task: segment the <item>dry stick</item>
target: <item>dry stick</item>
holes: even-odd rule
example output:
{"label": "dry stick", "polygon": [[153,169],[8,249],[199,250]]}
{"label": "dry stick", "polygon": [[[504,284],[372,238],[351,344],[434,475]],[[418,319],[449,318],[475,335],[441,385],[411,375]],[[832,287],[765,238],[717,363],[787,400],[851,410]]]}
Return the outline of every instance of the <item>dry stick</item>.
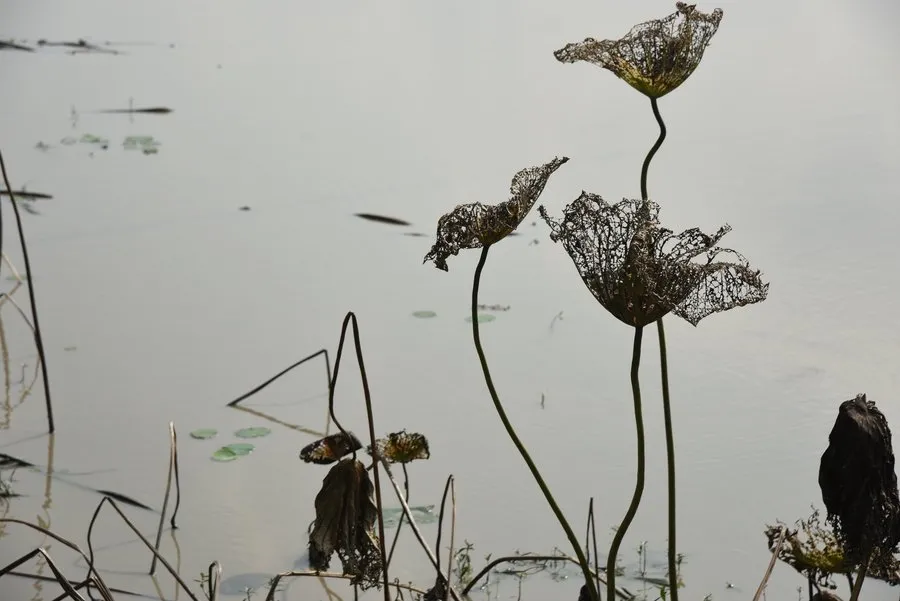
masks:
{"label": "dry stick", "polygon": [[753,598],[753,601],[759,601],[760,597],[762,596],[773,570],[780,551],[786,536],[786,529],[783,525],[777,542],[773,549],[771,558],[763,578],[759,585],[757,590]]}
{"label": "dry stick", "polygon": [[[253,389],[227,404],[227,406],[234,406],[265,388],[272,383],[296,367],[320,355],[324,354],[325,358],[327,371],[330,372],[330,363],[327,349],[322,349],[298,361],[267,380]],[[329,372],[329,386],[331,386],[331,378]]]}
{"label": "dry stick", "polygon": [[[312,570],[307,570],[303,571],[288,571],[277,574],[272,580],[265,601],[274,601],[274,596],[277,586],[283,578],[292,577],[317,577],[326,579],[347,580],[352,580],[355,576],[348,574],[344,574],[332,572],[320,572]],[[423,596],[427,591],[408,585],[402,584],[398,582],[390,582],[389,585],[395,588],[415,593]]]}
{"label": "dry stick", "polygon": [[[497,565],[503,563],[521,561],[563,561],[579,565],[581,564],[577,558],[567,555],[515,555],[499,557],[490,562],[480,571],[476,575],[461,591],[461,595],[465,597],[480,579],[490,572]],[[616,590],[616,596],[623,599],[630,599],[634,597],[621,588]],[[605,584],[605,580],[599,577],[599,573],[596,575],[599,580]]]}
{"label": "dry stick", "polygon": [[[454,557],[456,518],[456,507],[455,484],[455,480],[451,474],[449,480],[451,491],[451,506],[452,510],[451,519],[450,542],[446,580],[448,584],[451,579]],[[445,592],[444,601],[449,601],[449,587]]]}
{"label": "dry stick", "polygon": [[[346,430],[341,426],[334,413],[334,390],[337,380],[344,342],[348,325],[352,324],[353,330],[354,345],[364,393],[370,439],[370,447],[372,451],[373,457],[378,455],[374,430],[374,421],[371,397],[364,361],[359,334],[358,322],[355,314],[351,311],[347,313],[342,324],[341,333],[335,363],[333,376],[329,389],[329,410],[332,418],[343,434],[347,435]],[[391,601],[390,597],[387,558],[385,550],[384,520],[378,464],[377,460],[373,471],[378,517],[378,523],[379,537],[378,544],[381,559],[385,601]]]}
{"label": "dry stick", "polygon": [[592,496],[589,501],[589,507],[586,532],[585,547],[588,553],[588,561],[590,564],[590,555],[591,547],[590,542],[592,539],[592,544],[594,563],[594,572],[597,577],[595,583],[599,592],[600,588],[599,571],[599,558],[596,534],[596,521],[593,507],[594,499]]}
{"label": "dry stick", "polygon": [[91,571],[97,574],[94,564],[94,553],[91,538],[94,525],[103,506],[106,502],[112,507],[146,547],[158,558],[161,564],[165,567],[186,593],[193,601],[200,601],[179,575],[176,571],[143,535],[140,531],[127,517],[112,498],[105,495],[95,510],[89,524],[87,538],[89,555],[88,562]]}
{"label": "dry stick", "polygon": [[849,601],[858,601],[863,582],[865,579],[869,566],[870,555],[866,559],[858,573]]}
{"label": "dry stick", "polygon": [[[428,545],[423,536],[400,489],[392,473],[388,463],[379,457],[378,460],[383,467],[387,476],[393,487],[399,502],[417,540],[425,552],[437,572],[440,573],[440,566],[434,553]],[[448,588],[455,601],[460,601],[460,597],[448,582]]]}
{"label": "dry stick", "polygon": [[640,504],[641,498],[643,493],[645,477],[645,446],[639,378],[639,366],[640,362],[643,326],[634,327],[634,338],[631,368],[631,379],[636,429],[637,451],[637,470],[635,487],[630,505],[619,527],[615,532],[607,560],[606,572],[607,584],[607,600],[613,599],[615,593],[616,561],[619,548]]}
{"label": "dry stick", "polygon": [[209,601],[217,601],[219,585],[222,575],[222,568],[218,561],[215,561],[209,565],[208,571]]}
{"label": "dry stick", "polygon": [[438,516],[436,542],[435,547],[435,560],[438,565],[436,568],[439,579],[441,575],[439,564],[440,564],[440,553],[443,525],[443,521],[445,513],[445,505],[450,490],[451,482],[453,478],[452,473],[446,480],[443,492]]}
{"label": "dry stick", "polygon": [[577,557],[585,579],[588,585],[590,597],[593,601],[599,601],[599,594],[596,589],[591,575],[591,571],[577,538],[537,467],[531,458],[525,446],[520,440],[508,418],[495,388],[481,343],[479,325],[477,317],[478,295],[482,271],[491,245],[487,244],[483,248],[474,276],[472,292],[471,314],[474,344],[478,355],[485,381],[496,411],[509,437],[525,462],[560,525],[564,531]]}
{"label": "dry stick", "polygon": [[55,579],[71,598],[82,601],[86,601],[77,591],[68,580],[58,569],[52,559],[42,546],[26,554],[4,568],[0,572],[0,576],[37,555],[43,556],[56,577]]}
{"label": "dry stick", "polygon": [[157,557],[158,557],[166,511],[170,495],[174,469],[175,469],[176,447],[176,443],[174,423],[170,421],[169,425],[170,445],[170,456],[168,474],[161,513],[154,547],[156,552],[153,556],[150,567],[149,574],[153,575],[156,569]]}
{"label": "dry stick", "polygon": [[[389,565],[391,561],[397,544],[399,540],[399,536],[401,532],[405,516],[401,513],[397,526],[390,550],[388,553],[387,564]],[[409,497],[409,481],[407,468],[405,463],[401,463],[404,476],[404,488],[405,496],[408,503]]]}
{"label": "dry stick", "polygon": [[[172,516],[170,521],[170,525],[173,531],[173,542],[174,540],[174,530],[177,529],[176,520],[177,513],[180,506],[180,486],[179,467],[177,447],[177,432],[173,423],[170,424],[171,436],[172,462],[174,466],[174,471],[176,495],[176,501]],[[175,541],[176,549],[178,548],[177,541]],[[180,562],[180,549],[178,555]]]}
{"label": "dry stick", "polygon": [[[56,578],[49,576],[12,570],[5,573],[9,575],[35,580],[49,582],[56,582]],[[148,598],[159,601],[159,596],[153,596],[124,589],[113,587],[108,587],[108,590],[117,594]],[[80,582],[69,580],[69,583],[77,590],[85,585],[85,583],[92,584],[95,588],[99,588],[96,584],[96,579],[93,576],[86,581]]]}
{"label": "dry stick", "polygon": [[[53,539],[81,555],[89,567],[89,579],[91,572],[95,575],[97,588],[105,598],[112,598],[108,588],[99,573],[94,569],[91,561],[88,556],[79,546],[49,530],[40,526],[21,520],[14,518],[0,518],[0,523],[16,523],[33,529]],[[0,576],[2,576],[5,570],[0,570]]]}
{"label": "dry stick", "polygon": [[[33,272],[31,267],[23,228],[17,202],[12,193],[12,188],[9,182],[4,161],[0,152],[0,168],[6,188],[10,193],[10,198],[16,220],[23,256],[26,271],[29,283],[28,288],[31,307],[35,328],[35,342],[41,362],[48,424],[48,431],[52,434],[55,430],[53,416],[50,389],[43,344],[35,298]],[[0,218],[0,229],[2,229],[2,218]]]}

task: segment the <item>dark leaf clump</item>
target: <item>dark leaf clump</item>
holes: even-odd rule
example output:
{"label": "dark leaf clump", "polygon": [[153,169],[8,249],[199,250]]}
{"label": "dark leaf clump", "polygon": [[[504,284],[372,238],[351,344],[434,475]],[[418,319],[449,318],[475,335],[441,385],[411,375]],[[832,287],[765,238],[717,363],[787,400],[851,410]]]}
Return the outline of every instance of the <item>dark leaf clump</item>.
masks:
{"label": "dark leaf clump", "polygon": [[868,401],[865,394],[859,394],[853,399],[841,403],[836,421],[829,436],[829,445],[821,457],[819,476],[819,483],[828,516],[848,560],[853,565],[864,563],[873,555],[879,552],[884,557],[891,555],[900,539],[900,503],[890,431],[886,418],[873,401]]}

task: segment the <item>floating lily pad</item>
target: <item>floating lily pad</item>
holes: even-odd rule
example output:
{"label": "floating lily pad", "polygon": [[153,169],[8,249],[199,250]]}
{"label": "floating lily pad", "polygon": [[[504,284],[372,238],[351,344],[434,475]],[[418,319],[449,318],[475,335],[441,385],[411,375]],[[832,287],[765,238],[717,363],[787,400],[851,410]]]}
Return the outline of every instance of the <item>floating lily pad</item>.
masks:
{"label": "floating lily pad", "polygon": [[[428,505],[426,506],[418,506],[410,507],[410,512],[417,525],[428,524],[437,522],[438,518],[434,505]],[[386,508],[383,510],[384,522],[384,528],[396,527],[404,510],[400,507],[395,508]]]}
{"label": "floating lily pad", "polygon": [[204,429],[197,429],[189,433],[192,438],[203,440],[213,438],[217,433],[217,429],[211,429],[208,428]]}
{"label": "floating lily pad", "polygon": [[228,447],[222,447],[214,452],[211,457],[212,460],[220,462],[225,462],[232,461],[238,458],[239,456],[237,453]]}
{"label": "floating lily pad", "polygon": [[232,443],[222,448],[229,450],[238,456],[242,456],[250,454],[254,450],[255,446],[249,443]]}
{"label": "floating lily pad", "polygon": [[237,437],[246,439],[249,438],[257,438],[266,436],[272,432],[268,427],[249,427],[247,428],[242,428],[234,433]]}
{"label": "floating lily pad", "polygon": [[[496,319],[495,315],[487,313],[479,313],[477,316],[478,323],[485,323],[493,321]],[[473,322],[471,316],[466,316],[465,320],[470,323]]]}
{"label": "floating lily pad", "polygon": [[432,318],[437,316],[436,312],[428,310],[422,310],[418,311],[414,311],[411,315],[417,318]]}
{"label": "floating lily pad", "polygon": [[135,135],[125,137],[123,144],[124,150],[140,150],[145,154],[153,154],[157,153],[160,142],[152,136]]}
{"label": "floating lily pad", "polygon": [[108,146],[108,140],[102,137],[86,133],[82,135],[79,141],[84,144],[93,144],[103,146]]}
{"label": "floating lily pad", "polygon": [[68,136],[61,139],[60,143],[64,145],[73,145],[77,143],[78,139],[74,137]]}

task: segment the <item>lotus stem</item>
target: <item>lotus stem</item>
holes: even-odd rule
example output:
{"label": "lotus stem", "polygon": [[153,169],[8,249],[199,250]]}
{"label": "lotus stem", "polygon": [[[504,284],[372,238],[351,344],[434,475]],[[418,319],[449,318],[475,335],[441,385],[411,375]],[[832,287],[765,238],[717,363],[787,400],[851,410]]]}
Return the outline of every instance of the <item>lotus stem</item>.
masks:
{"label": "lotus stem", "polygon": [[643,493],[645,477],[645,443],[639,377],[643,326],[635,327],[631,372],[631,377],[637,438],[637,473],[635,487],[631,503],[620,525],[617,529],[612,542],[607,560],[606,572],[607,582],[607,599],[615,599],[615,584],[617,555],[623,539],[637,511]]}
{"label": "lotus stem", "polygon": [[507,433],[522,457],[564,531],[576,555],[589,589],[591,601],[601,601],[588,562],[575,534],[558,505],[538,469],[521,440],[520,440],[508,418],[496,391],[481,342],[477,312],[478,308],[478,298],[481,276],[490,248],[489,244],[484,246],[474,276],[472,295],[471,313],[474,343],[478,354],[485,381],[493,403]]}

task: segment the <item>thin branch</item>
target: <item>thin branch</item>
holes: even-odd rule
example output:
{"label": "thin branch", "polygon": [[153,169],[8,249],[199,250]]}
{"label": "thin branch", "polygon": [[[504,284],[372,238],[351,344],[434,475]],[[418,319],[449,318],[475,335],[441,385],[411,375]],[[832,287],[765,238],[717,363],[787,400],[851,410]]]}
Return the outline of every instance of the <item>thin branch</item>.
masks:
{"label": "thin branch", "polygon": [[228,403],[227,406],[233,407],[262,390],[290,371],[308,361],[320,355],[324,355],[326,363],[326,369],[329,379],[329,386],[331,381],[330,368],[330,363],[327,349],[322,349],[298,361],[262,383],[253,389]]}
{"label": "thin branch", "polygon": [[[167,507],[171,491],[171,487],[176,464],[177,453],[176,448],[176,438],[174,422],[169,422],[170,451],[169,466],[163,503],[154,548],[156,552],[153,555],[150,567],[149,574],[153,575],[156,569],[157,557],[159,557],[159,551]],[[174,513],[172,519],[174,529]],[[180,499],[180,491],[178,495]]]}
{"label": "thin branch", "polygon": [[[0,151],[0,168],[6,188],[9,192],[18,230],[24,262],[29,284],[28,288],[30,304],[35,327],[35,342],[40,359],[43,379],[48,425],[48,432],[53,433],[55,429],[54,424],[49,381],[42,337],[40,328],[35,296],[33,271],[30,263],[25,236],[17,203],[12,193],[12,187],[9,181],[4,161]],[[0,230],[2,230],[2,218],[0,218]],[[0,241],[0,251],[2,251],[2,241]]]}
{"label": "thin branch", "polygon": [[780,530],[781,530],[779,537],[773,549],[771,558],[763,578],[758,587],[752,601],[759,601],[764,592],[769,579],[773,571],[779,553],[784,542],[787,531],[785,526],[781,526]]}

